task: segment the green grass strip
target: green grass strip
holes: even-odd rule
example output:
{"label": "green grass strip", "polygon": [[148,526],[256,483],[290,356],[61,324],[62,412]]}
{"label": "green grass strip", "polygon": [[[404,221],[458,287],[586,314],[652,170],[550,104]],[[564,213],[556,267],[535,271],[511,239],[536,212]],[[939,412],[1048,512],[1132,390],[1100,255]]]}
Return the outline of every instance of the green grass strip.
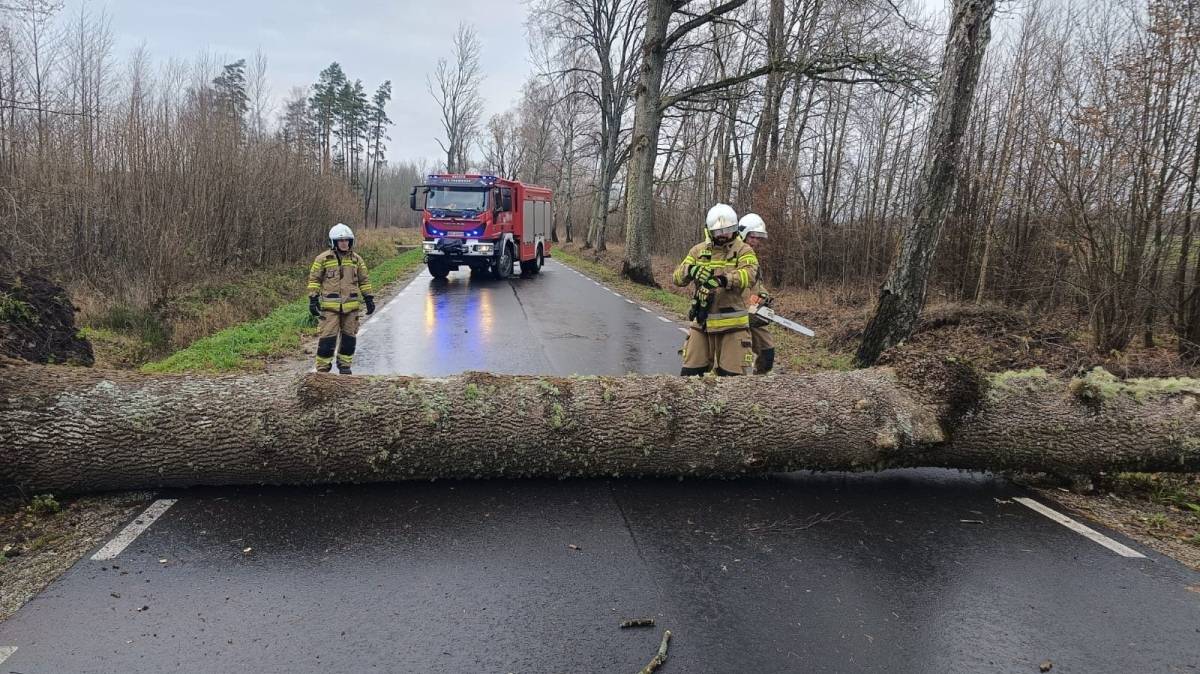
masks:
{"label": "green grass strip", "polygon": [[[148,373],[212,372],[240,370],[255,366],[265,359],[293,354],[299,351],[302,337],[315,334],[315,321],[309,313],[307,297],[281,306],[262,319],[230,327],[198,341],[166,358],[142,366],[141,371]],[[422,265],[423,253],[419,250],[411,250],[381,262],[371,270],[371,282],[380,289]],[[297,279],[298,286],[302,286],[304,279]]]}

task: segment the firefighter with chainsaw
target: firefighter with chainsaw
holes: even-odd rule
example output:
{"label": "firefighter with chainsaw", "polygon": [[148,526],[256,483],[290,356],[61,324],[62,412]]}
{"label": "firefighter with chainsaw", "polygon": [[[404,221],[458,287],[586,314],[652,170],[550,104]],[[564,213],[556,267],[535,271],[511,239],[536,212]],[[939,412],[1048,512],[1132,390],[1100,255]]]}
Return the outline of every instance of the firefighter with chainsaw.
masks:
{"label": "firefighter with chainsaw", "polygon": [[682,288],[692,284],[695,288],[689,317],[692,321],[682,353],[683,359],[681,376],[703,375],[711,370],[718,376],[750,374],[753,364],[752,340],[749,329],[749,316],[743,294],[757,282],[758,262],[755,251],[738,236],[738,218],[733,208],[725,204],[717,204],[710,209],[706,218],[706,241],[693,247],[674,272],[672,281]]}
{"label": "firefighter with chainsaw", "polygon": [[339,223],[330,230],[328,235],[329,249],[317,256],[311,266],[307,285],[310,313],[318,318],[319,336],[316,357],[316,372],[330,372],[336,355],[338,370],[340,374],[350,374],[355,351],[360,309],[365,306],[367,315],[374,313],[375,305],[366,264],[362,257],[353,250],[354,234],[347,225]]}
{"label": "firefighter with chainsaw", "polygon": [[[748,308],[751,312],[749,329],[751,334],[754,359],[754,374],[759,375],[767,374],[772,370],[775,357],[775,344],[767,327],[771,322],[755,313],[759,307],[769,307],[773,299],[766,289],[761,279],[751,288],[745,291],[745,299]],[[766,242],[768,235],[764,220],[754,212],[743,216],[739,222],[739,234],[743,241],[753,249],[757,255]]]}

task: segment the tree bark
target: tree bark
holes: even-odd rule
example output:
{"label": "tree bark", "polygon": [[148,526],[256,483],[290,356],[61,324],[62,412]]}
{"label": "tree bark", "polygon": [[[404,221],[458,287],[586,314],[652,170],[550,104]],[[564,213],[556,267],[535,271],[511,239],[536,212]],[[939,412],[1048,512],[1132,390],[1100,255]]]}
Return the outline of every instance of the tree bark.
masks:
{"label": "tree bark", "polygon": [[995,7],[995,0],[955,0],[944,54],[941,79],[938,85],[931,114],[926,159],[915,189],[913,217],[901,234],[899,252],[891,273],[883,286],[875,315],[867,325],[856,359],[859,366],[872,366],[883,351],[901,342],[910,335],[925,301],[929,273],[945,221],[951,205],[957,178],[959,157],[983,57],[990,37],[990,23]]}
{"label": "tree bark", "polygon": [[[782,96],[783,72],[778,70],[772,70],[767,76],[764,95],[764,105],[756,129],[751,155],[749,182],[749,194],[756,196],[760,185],[765,181],[769,169],[773,168],[773,162],[769,161],[772,137],[777,139],[779,112]],[[770,0],[767,39],[768,61],[772,63],[782,62],[785,57],[785,33],[784,29],[785,9],[783,0]]]}
{"label": "tree bark", "polygon": [[32,489],[87,490],[233,484],[297,484],[492,477],[730,476],[801,469],[860,470],[913,466],[1043,471],[1076,476],[1116,470],[1200,470],[1200,380],[1120,382],[1103,372],[1068,383],[1036,372],[987,378],[960,364],[949,363],[765,378],[594,377],[542,378],[473,373],[441,379],[315,375],[152,376],[78,368],[0,363],[0,481]]}
{"label": "tree bark", "polygon": [[674,6],[673,0],[648,0],[644,42],[642,48],[642,58],[635,102],[635,116],[627,175],[626,234],[626,247],[622,270],[623,276],[637,283],[658,287],[654,277],[650,250],[653,237],[654,176],[662,114],[661,109],[661,87],[667,52],[666,36]]}

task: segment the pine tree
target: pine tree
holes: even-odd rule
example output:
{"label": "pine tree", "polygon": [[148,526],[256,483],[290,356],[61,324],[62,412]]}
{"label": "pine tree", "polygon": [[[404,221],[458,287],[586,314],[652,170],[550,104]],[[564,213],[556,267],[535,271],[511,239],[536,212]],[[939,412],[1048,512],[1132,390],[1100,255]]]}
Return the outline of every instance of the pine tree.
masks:
{"label": "pine tree", "polygon": [[297,153],[308,158],[315,158],[315,153],[317,142],[316,124],[311,111],[307,97],[302,89],[295,89],[291,98],[284,105],[284,110],[280,120],[280,133],[282,141]]}
{"label": "pine tree", "polygon": [[249,108],[249,100],[246,89],[246,80],[245,73],[246,63],[245,59],[240,59],[224,66],[221,74],[212,80],[214,91],[214,102],[218,111],[230,120],[235,130],[240,134],[244,124],[244,118]]}
{"label": "pine tree", "polygon": [[331,156],[331,141],[339,103],[339,95],[346,82],[346,75],[338,62],[333,62],[319,74],[319,81],[312,87],[313,93],[309,103],[315,118],[320,145],[322,172],[329,171]]}
{"label": "pine tree", "polygon": [[364,202],[364,225],[368,221],[372,198],[376,203],[376,226],[378,226],[378,179],[380,167],[385,160],[385,149],[382,141],[391,139],[384,134],[384,128],[393,124],[386,112],[386,106],[391,98],[391,83],[389,79],[380,85],[373,97],[367,119],[369,130],[367,164],[367,178]]}
{"label": "pine tree", "polygon": [[352,186],[359,186],[359,159],[363,148],[361,141],[366,135],[368,120],[368,100],[361,80],[356,80],[353,84],[346,82],[339,91],[337,103],[337,112],[338,134],[341,161],[344,174]]}

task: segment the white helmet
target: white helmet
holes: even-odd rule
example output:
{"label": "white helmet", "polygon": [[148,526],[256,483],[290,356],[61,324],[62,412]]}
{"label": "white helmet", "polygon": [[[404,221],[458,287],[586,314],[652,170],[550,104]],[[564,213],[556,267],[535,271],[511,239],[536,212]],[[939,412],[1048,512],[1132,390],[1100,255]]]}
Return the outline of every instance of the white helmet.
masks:
{"label": "white helmet", "polygon": [[744,241],[751,236],[766,239],[768,235],[765,223],[761,217],[754,213],[749,213],[742,217],[739,223],[739,232]]}
{"label": "white helmet", "polygon": [[346,224],[338,223],[329,230],[328,238],[331,248],[336,248],[336,242],[339,240],[349,240],[352,248],[354,241],[354,233]]}
{"label": "white helmet", "polygon": [[715,239],[722,236],[730,236],[736,232],[738,225],[738,216],[732,207],[726,204],[718,203],[708,210],[706,221],[706,229],[711,238]]}

